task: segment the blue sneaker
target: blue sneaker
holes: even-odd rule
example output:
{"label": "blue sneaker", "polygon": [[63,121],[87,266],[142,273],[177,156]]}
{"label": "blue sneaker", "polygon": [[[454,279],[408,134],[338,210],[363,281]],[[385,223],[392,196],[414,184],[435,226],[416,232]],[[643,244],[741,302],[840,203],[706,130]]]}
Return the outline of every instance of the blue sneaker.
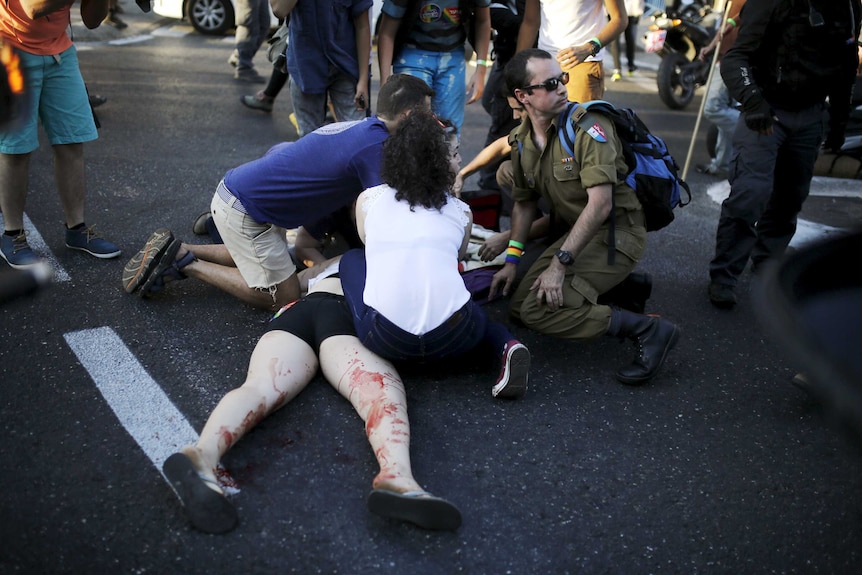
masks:
{"label": "blue sneaker", "polygon": [[0,254],[10,266],[16,269],[27,269],[36,266],[42,261],[32,250],[27,242],[25,233],[23,231],[15,237],[4,234],[0,234]]}
{"label": "blue sneaker", "polygon": [[68,248],[84,251],[95,257],[102,259],[108,259],[118,257],[122,252],[116,245],[98,236],[94,230],[94,226],[79,230],[67,229],[65,243]]}

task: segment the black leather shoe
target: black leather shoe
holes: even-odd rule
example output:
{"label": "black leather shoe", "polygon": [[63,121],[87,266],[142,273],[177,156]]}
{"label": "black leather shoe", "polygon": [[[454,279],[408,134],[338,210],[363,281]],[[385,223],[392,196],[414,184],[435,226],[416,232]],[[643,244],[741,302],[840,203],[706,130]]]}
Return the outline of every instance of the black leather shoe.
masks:
{"label": "black leather shoe", "polygon": [[734,286],[713,282],[709,284],[708,291],[710,302],[716,307],[722,309],[730,309],[734,307],[738,301],[735,293]]}

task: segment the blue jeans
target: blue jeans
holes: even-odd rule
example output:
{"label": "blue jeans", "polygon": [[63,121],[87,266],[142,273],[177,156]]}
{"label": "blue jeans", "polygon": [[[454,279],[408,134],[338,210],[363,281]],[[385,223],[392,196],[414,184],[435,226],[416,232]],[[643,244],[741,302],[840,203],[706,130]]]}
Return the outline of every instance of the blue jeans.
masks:
{"label": "blue jeans", "polygon": [[451,120],[460,135],[464,117],[464,109],[466,101],[466,70],[465,51],[463,46],[447,52],[440,52],[423,50],[411,45],[405,45],[400,56],[393,64],[393,73],[402,73],[421,78],[429,86],[435,90],[435,96],[432,102],[432,111],[439,117]]}
{"label": "blue jeans", "polygon": [[339,271],[345,297],[353,316],[358,338],[371,351],[391,361],[424,361],[451,358],[464,355],[483,343],[489,344],[494,352],[501,353],[506,343],[515,338],[502,324],[490,321],[482,308],[471,299],[458,311],[436,328],[422,335],[415,335],[398,327],[373,308],[366,305],[363,299],[366,275],[366,263],[363,249],[353,249],[343,255],[340,262]]}
{"label": "blue jeans", "polygon": [[716,169],[727,170],[732,151],[732,138],[740,113],[736,108],[727,88],[719,72],[719,66],[716,66],[706,98],[703,116],[718,127],[718,134],[715,157],[712,161],[712,168]]}
{"label": "blue jeans", "polygon": [[729,178],[731,186],[730,195],[722,204],[716,239],[716,251],[709,267],[711,282],[734,286],[750,258],[756,266],[769,258],[782,256],[795,232],[798,214],[809,193],[815,163],[823,132],[822,106],[818,105],[798,112],[774,110],[778,120],[774,125],[772,135],[766,136],[748,129],[744,122],[744,116],[740,116],[733,140],[733,155],[730,162]]}

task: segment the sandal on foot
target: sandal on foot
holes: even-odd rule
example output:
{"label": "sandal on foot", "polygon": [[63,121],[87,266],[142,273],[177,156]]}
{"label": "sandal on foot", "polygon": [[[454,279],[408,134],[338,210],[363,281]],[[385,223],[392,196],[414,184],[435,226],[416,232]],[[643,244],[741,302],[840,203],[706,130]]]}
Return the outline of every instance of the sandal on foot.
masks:
{"label": "sandal on foot", "polygon": [[174,239],[172,232],[163,228],[155,231],[150,237],[143,248],[128,262],[124,268],[122,276],[123,287],[127,293],[132,293],[140,287],[149,277],[156,263]]}
{"label": "sandal on foot", "polygon": [[208,486],[212,481],[202,477],[195,468],[190,458],[184,454],[178,452],[170,456],[163,465],[163,472],[182,504],[188,517],[195,528],[206,533],[225,533],[234,529],[239,521],[235,509],[225,496]]}
{"label": "sandal on foot", "polygon": [[174,280],[182,280],[188,277],[182,270],[188,265],[194,262],[198,261],[192,252],[188,251],[185,255],[178,260],[176,260],[160,274],[157,276],[149,287],[147,293],[155,293],[163,290],[166,283],[164,280],[165,277],[170,277]]}
{"label": "sandal on foot", "polygon": [[456,530],[461,524],[462,520],[460,511],[452,503],[423,491],[414,491],[402,493],[381,489],[374,489],[368,496],[367,504],[369,511],[378,515],[389,518],[408,521],[426,529],[445,530]]}
{"label": "sandal on foot", "polygon": [[[164,287],[163,275],[167,270],[171,269],[173,265],[182,242],[175,237],[159,257],[153,261],[152,270],[140,289],[139,296],[145,299],[151,292],[158,291]],[[169,275],[174,273],[170,271]]]}

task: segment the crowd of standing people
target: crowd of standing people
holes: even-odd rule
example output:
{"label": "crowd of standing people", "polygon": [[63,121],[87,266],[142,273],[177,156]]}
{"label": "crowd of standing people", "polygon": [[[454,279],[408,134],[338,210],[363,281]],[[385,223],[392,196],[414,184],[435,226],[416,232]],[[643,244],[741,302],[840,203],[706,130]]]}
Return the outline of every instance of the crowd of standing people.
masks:
{"label": "crowd of standing people", "polygon": [[[622,0],[443,1],[433,5],[411,0],[385,0],[378,33],[379,95],[371,114],[371,1],[242,0],[232,63],[237,81],[265,83],[251,62],[269,28],[269,11],[290,25],[285,69],[273,73],[274,90],[242,99],[246,106],[269,111],[281,86],[288,84],[300,138],[272,146],[266,154],[227,171],[215,187],[206,219],[220,242],[198,245],[181,241],[170,229],[156,229],[123,269],[124,290],[147,298],[191,276],[274,315],[252,354],[244,383],[224,397],[209,417],[198,441],[168,458],[163,469],[196,529],[225,533],[236,526],[238,517],[215,477],[222,456],[255,425],[294,398],[319,371],[358,412],[380,467],[367,501],[370,512],[433,529],[457,529],[462,515],[453,503],[425,492],[411,472],[405,386],[396,370],[398,364],[439,361],[479,351],[497,359],[491,396],[518,399],[528,390],[533,355],[505,324],[490,319],[457,272],[470,240],[473,218],[469,205],[458,197],[464,176],[459,149],[465,106],[481,100],[492,116],[486,149],[467,171],[481,168],[512,199],[511,230],[482,246],[483,261],[506,253],[490,283],[490,297],[509,296],[510,321],[538,333],[582,343],[605,335],[634,342],[635,358],[615,372],[620,383],[639,386],[654,380],[682,334],[669,319],[643,313],[643,305],[622,305],[611,294],[629,284],[648,244],[644,210],[634,190],[621,177],[629,170],[613,123],[599,113],[590,117],[593,135],[578,129],[571,152],[559,143],[560,114],[570,103],[601,99],[606,91],[602,51],[637,21]],[[728,93],[742,107],[735,127],[721,136],[732,193],[722,205],[707,295],[715,307],[730,308],[736,303],[735,284],[750,260],[754,269],[784,253],[810,186],[815,158],[824,141],[822,114],[828,97],[827,147],[840,147],[846,129],[852,84],[859,64],[860,0],[749,0],[730,26],[739,34],[721,57],[721,75]],[[18,125],[0,132],[0,206],[5,221],[0,254],[12,267],[27,268],[41,260],[27,243],[23,222],[30,154],[37,149],[40,122],[53,149],[57,187],[66,219],[66,246],[102,258],[117,258],[122,251],[85,224],[83,144],[98,137],[73,45],[66,33],[70,0],[10,0],[0,6],[0,37],[19,52],[33,102]],[[358,246],[332,258],[313,253],[306,267],[285,232],[331,229],[338,213],[339,229],[354,228]],[[83,23],[94,28],[112,15],[109,0],[81,0]],[[506,31],[493,62],[489,53],[492,26]],[[467,46],[475,50],[475,71],[467,77]],[[527,245],[539,255],[526,264]]]}

